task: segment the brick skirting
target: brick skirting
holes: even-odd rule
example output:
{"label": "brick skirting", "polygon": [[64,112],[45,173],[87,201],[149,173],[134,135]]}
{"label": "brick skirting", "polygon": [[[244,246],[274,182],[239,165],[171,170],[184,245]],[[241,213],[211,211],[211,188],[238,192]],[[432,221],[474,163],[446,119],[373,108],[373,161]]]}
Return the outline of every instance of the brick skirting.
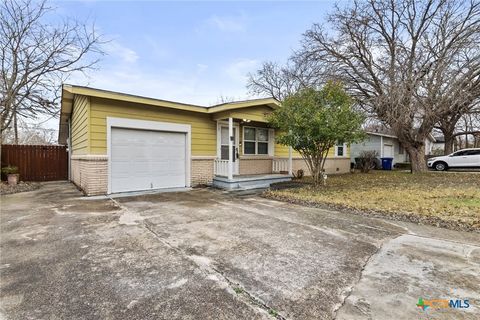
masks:
{"label": "brick skirting", "polygon": [[[243,175],[246,174],[267,174],[272,173],[272,158],[240,158],[239,167],[239,174]],[[329,174],[348,173],[350,170],[350,158],[327,158],[325,162],[324,168],[326,173]],[[301,158],[292,158],[292,169],[295,174],[301,168],[306,176],[310,175],[308,167],[305,161]],[[278,158],[277,156],[276,160],[283,159],[288,160],[288,158]]]}
{"label": "brick skirting", "polygon": [[[75,155],[71,157],[71,181],[80,188],[82,189],[85,194],[89,196],[96,195],[103,195],[108,193],[108,157],[105,155]],[[191,185],[193,186],[211,184],[213,180],[214,172],[214,157],[199,157],[191,159]]]}
{"label": "brick skirting", "polygon": [[272,164],[273,158],[240,158],[239,161],[239,175],[262,174],[268,174],[272,173]]}
{"label": "brick skirting", "polygon": [[[84,191],[85,195],[103,195],[108,193],[108,157],[105,155],[74,155],[71,159],[71,181]],[[193,157],[191,161],[191,186],[208,185],[212,183],[214,175],[214,157]],[[272,173],[272,158],[241,158],[239,165],[239,170],[241,175],[254,174],[267,174]],[[350,158],[328,158],[325,164],[325,170],[327,174],[342,173],[347,173],[350,169]],[[305,175],[309,175],[309,171],[307,166],[303,159],[296,157],[293,161],[293,172],[295,173],[300,169],[304,170]]]}
{"label": "brick skirting", "polygon": [[85,195],[99,195],[107,193],[108,173],[108,160],[107,156],[101,155],[75,155],[71,157],[71,181],[84,191]]}
{"label": "brick skirting", "polygon": [[213,179],[214,175],[214,157],[196,157],[198,158],[193,157],[191,161],[191,185],[193,186],[204,185],[208,185],[212,184]]}
{"label": "brick skirting", "polygon": [[[325,162],[324,169],[327,174],[333,174],[346,173],[350,172],[350,158],[327,158]],[[299,169],[303,170],[306,176],[310,175],[310,172],[306,163],[302,158],[294,158],[292,162],[292,167],[294,175]]]}

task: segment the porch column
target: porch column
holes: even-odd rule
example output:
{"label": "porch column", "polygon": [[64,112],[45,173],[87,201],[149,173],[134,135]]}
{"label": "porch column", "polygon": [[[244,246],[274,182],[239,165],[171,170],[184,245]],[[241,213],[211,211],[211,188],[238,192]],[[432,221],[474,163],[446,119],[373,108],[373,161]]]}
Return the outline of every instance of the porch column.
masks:
{"label": "porch column", "polygon": [[290,145],[289,150],[288,167],[288,171],[289,175],[292,175],[293,173],[293,169],[292,152],[292,148]]}
{"label": "porch column", "polygon": [[229,142],[229,146],[228,151],[229,149],[228,156],[228,178],[229,180],[233,179],[233,138],[234,140],[233,133],[233,118],[229,117],[231,118],[228,118],[228,122]]}
{"label": "porch column", "polygon": [[383,140],[383,136],[380,136],[380,157],[384,157],[384,151]]}

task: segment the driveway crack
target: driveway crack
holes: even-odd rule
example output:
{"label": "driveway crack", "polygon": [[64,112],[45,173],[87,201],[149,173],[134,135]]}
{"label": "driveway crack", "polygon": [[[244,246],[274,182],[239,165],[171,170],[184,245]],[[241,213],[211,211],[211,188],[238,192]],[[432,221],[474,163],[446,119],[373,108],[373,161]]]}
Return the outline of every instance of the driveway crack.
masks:
{"label": "driveway crack", "polygon": [[366,260],[362,266],[357,280],[350,286],[345,290],[343,290],[342,295],[343,298],[341,302],[334,307],[333,312],[333,319],[337,319],[338,312],[346,303],[356,286],[362,279],[366,268],[374,256],[376,256],[385,244],[395,239],[404,235],[405,234],[400,234],[395,237],[394,237],[387,239],[380,244],[377,248]]}
{"label": "driveway crack", "polygon": [[287,318],[282,315],[276,310],[268,305],[263,301],[247,290],[237,282],[227,276],[217,268],[211,265],[211,263],[207,262],[199,256],[194,255],[190,255],[181,249],[173,245],[155,231],[152,224],[147,220],[144,220],[142,224],[157,240],[196,265],[210,280],[215,280],[223,287],[227,288],[227,292],[233,295],[251,307],[256,307],[257,310],[264,314],[279,320],[286,320]]}

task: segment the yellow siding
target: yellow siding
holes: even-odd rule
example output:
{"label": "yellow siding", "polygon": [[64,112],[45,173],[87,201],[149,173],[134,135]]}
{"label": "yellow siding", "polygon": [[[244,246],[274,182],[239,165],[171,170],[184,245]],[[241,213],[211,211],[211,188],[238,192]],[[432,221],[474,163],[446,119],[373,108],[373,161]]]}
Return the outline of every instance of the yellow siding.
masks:
{"label": "yellow siding", "polygon": [[256,106],[252,107],[244,108],[241,109],[221,112],[213,114],[212,118],[216,120],[219,119],[225,119],[231,117],[237,119],[248,119],[254,121],[262,122],[266,122],[266,118],[265,115],[271,113],[272,109],[267,106]]}
{"label": "yellow siding", "polygon": [[[275,146],[275,157],[288,157],[289,155],[289,150],[288,146],[286,146],[276,143]],[[297,152],[293,150],[292,151],[292,157],[300,157],[300,154]],[[276,131],[276,136],[278,135]]]}
{"label": "yellow siding", "polygon": [[267,106],[255,106],[255,107],[240,109],[234,113],[237,114],[239,119],[249,119],[249,117],[251,117],[260,116],[264,121],[267,120],[265,116],[271,113],[272,109]]}
{"label": "yellow siding", "polygon": [[192,131],[192,156],[216,156],[216,122],[211,120],[211,115],[167,108],[161,108],[127,102],[118,101],[91,97],[91,154],[107,154],[106,137],[106,117],[127,118],[141,120],[159,121],[186,124],[190,124]]}
{"label": "yellow siding", "polygon": [[72,133],[72,155],[81,155],[89,153],[89,122],[90,106],[89,97],[76,95],[74,99],[72,115],[71,131]]}
{"label": "yellow siding", "polygon": [[[265,120],[264,115],[272,110],[267,106],[258,106],[225,112],[213,115],[202,113],[166,108],[161,108],[130,102],[76,95],[73,106],[72,121],[72,148],[73,154],[107,154],[106,137],[106,117],[112,117],[186,124],[190,124],[192,129],[192,156],[216,156],[217,149],[216,122],[212,118],[216,119],[231,116],[237,119]],[[275,157],[288,157],[288,147],[275,143]],[[265,122],[252,122],[246,126],[267,127]],[[243,146],[243,124],[240,128],[240,141]],[[335,157],[333,147],[329,153],[329,158]],[[350,157],[350,150],[347,146],[345,157]],[[301,157],[299,153],[293,151],[293,158]],[[278,136],[278,130],[274,134]]]}

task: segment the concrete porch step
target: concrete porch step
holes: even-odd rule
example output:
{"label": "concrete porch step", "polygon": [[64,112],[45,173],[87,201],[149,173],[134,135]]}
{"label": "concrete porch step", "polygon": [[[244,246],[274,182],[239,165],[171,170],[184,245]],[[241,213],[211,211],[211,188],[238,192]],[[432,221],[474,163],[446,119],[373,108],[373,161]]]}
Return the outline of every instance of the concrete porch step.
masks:
{"label": "concrete porch step", "polygon": [[243,175],[235,176],[230,181],[227,177],[221,176],[215,176],[213,180],[213,186],[219,188],[227,190],[236,190],[238,189],[243,190],[256,189],[267,188],[273,183],[289,181],[293,178],[287,174],[266,174],[264,175]]}

